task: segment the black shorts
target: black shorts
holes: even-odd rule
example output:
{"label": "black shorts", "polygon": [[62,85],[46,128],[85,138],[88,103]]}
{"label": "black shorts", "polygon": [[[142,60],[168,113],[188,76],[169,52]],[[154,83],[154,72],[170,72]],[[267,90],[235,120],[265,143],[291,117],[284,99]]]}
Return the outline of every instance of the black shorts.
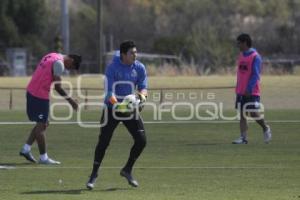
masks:
{"label": "black shorts", "polygon": [[141,117],[138,112],[134,114],[130,114],[118,113],[117,111],[115,114],[112,108],[106,108],[104,109],[103,110],[101,120],[101,133],[102,131],[107,132],[113,132],[113,131],[120,122],[122,122],[126,127],[129,131],[130,133],[135,134],[135,132],[140,131],[144,131],[144,126],[143,121]]}
{"label": "black shorts", "polygon": [[235,108],[241,110],[245,109],[258,110],[260,109],[260,96],[256,96],[252,95],[251,96],[237,95],[236,97]]}
{"label": "black shorts", "polygon": [[32,95],[28,92],[26,94],[27,102],[26,107],[28,119],[32,121],[45,123],[48,121],[49,109],[49,100],[39,98]]}

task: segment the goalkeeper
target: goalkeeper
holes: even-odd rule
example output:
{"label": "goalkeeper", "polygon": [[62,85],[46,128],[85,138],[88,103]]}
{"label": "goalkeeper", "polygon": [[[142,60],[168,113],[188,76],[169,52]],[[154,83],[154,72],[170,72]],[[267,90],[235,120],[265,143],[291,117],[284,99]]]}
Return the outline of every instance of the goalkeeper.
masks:
{"label": "goalkeeper", "polygon": [[123,100],[125,96],[136,93],[137,97],[139,100],[139,111],[141,111],[143,104],[146,100],[147,94],[147,77],[145,67],[142,63],[136,60],[137,54],[136,44],[132,41],[126,41],[120,44],[120,55],[115,55],[111,64],[107,68],[105,73],[106,79],[106,83],[105,92],[106,96],[105,101],[106,107],[103,111],[101,119],[101,126],[99,140],[95,150],[94,160],[92,172],[86,186],[90,190],[94,188],[95,181],[98,175],[98,171],[110,142],[114,131],[118,124],[122,121],[135,141],[131,149],[129,157],[127,162],[120,172],[120,175],[126,178],[129,184],[134,187],[138,187],[138,183],[132,176],[132,172],[133,166],[143,150],[146,144],[146,137],[143,122],[138,112],[134,111],[128,101]]}

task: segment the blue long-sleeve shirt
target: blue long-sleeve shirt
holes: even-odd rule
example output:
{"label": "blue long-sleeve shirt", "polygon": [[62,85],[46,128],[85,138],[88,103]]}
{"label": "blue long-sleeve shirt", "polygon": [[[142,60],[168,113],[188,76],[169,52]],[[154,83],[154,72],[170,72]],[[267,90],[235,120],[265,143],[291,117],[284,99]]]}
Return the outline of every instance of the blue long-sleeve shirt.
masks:
{"label": "blue long-sleeve shirt", "polygon": [[[260,55],[257,55],[254,60],[252,66],[252,71],[251,76],[248,83],[247,87],[247,91],[248,93],[252,93],[252,91],[255,85],[260,78],[261,66],[262,60]],[[257,49],[251,48],[247,51],[243,52],[244,57],[245,56],[248,56],[253,53]]]}
{"label": "blue long-sleeve shirt", "polygon": [[105,87],[105,95],[106,93],[105,102],[108,105],[110,105],[109,99],[113,96],[117,97],[118,103],[122,101],[124,97],[130,94],[134,94],[136,90],[141,91],[147,88],[147,75],[145,67],[142,63],[136,60],[133,64],[129,65],[124,65],[121,61],[119,52],[117,52],[113,58],[112,63],[107,66],[105,74],[106,78]]}

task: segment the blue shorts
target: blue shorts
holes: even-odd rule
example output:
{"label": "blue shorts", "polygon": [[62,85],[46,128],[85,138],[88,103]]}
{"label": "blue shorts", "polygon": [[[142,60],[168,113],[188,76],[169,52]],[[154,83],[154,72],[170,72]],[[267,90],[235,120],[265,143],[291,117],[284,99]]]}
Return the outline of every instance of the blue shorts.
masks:
{"label": "blue shorts", "polygon": [[27,100],[27,105],[26,109],[27,111],[27,115],[30,121],[40,122],[45,123],[48,121],[49,109],[49,100],[42,99],[34,96],[27,92],[26,96]]}
{"label": "blue shorts", "polygon": [[[253,95],[249,96],[237,95],[236,97],[235,108],[241,110],[245,109],[258,110],[260,109],[260,96],[255,96]],[[248,105],[245,105],[246,104]]]}

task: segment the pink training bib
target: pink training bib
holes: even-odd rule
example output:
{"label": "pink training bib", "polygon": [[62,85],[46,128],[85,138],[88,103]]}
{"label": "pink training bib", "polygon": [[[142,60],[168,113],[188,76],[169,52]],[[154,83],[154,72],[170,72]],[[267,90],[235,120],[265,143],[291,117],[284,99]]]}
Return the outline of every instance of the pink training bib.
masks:
{"label": "pink training bib", "polygon": [[[243,95],[247,92],[246,91],[252,72],[252,65],[256,56],[258,55],[257,52],[254,52],[248,56],[244,56],[242,53],[239,55],[238,62],[237,75],[236,94]],[[261,81],[257,80],[251,94],[256,96],[260,96],[260,82]]]}
{"label": "pink training bib", "polygon": [[27,91],[34,96],[39,98],[46,99],[48,100],[51,86],[53,79],[52,67],[54,62],[58,60],[62,60],[63,62],[63,57],[61,54],[55,53],[51,53],[44,56],[38,65],[27,87]]}

